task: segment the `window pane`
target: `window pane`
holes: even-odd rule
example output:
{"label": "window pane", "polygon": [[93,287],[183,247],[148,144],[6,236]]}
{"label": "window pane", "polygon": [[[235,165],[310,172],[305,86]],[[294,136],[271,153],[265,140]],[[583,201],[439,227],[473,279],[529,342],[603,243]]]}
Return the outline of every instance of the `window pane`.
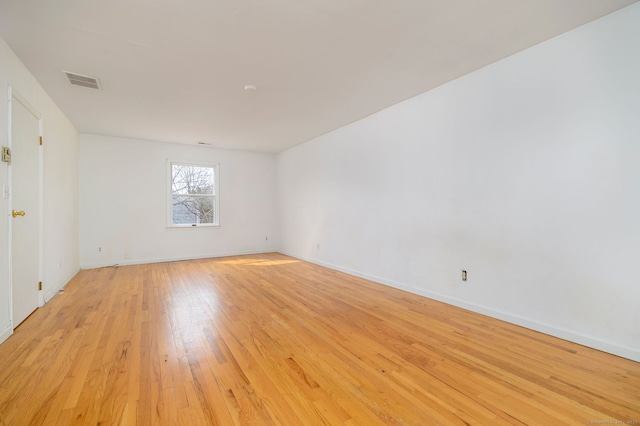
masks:
{"label": "window pane", "polygon": [[181,224],[214,223],[214,196],[190,196],[174,195],[172,198],[172,212],[173,224]]}
{"label": "window pane", "polygon": [[218,218],[217,181],[218,165],[199,165],[169,162],[169,170],[170,188],[168,212],[168,226],[209,225],[219,226]]}
{"label": "window pane", "polygon": [[190,165],[172,164],[172,192],[174,195],[203,194],[214,194],[214,169],[211,167],[196,166]]}

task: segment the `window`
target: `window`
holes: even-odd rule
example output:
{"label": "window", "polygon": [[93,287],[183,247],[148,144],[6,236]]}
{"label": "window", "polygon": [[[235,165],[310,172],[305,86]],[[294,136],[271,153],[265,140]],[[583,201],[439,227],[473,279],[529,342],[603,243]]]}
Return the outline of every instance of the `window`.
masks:
{"label": "window", "polygon": [[170,186],[170,199],[168,211],[168,223],[170,227],[184,227],[215,226],[219,225],[218,202],[218,166],[173,162],[169,162]]}

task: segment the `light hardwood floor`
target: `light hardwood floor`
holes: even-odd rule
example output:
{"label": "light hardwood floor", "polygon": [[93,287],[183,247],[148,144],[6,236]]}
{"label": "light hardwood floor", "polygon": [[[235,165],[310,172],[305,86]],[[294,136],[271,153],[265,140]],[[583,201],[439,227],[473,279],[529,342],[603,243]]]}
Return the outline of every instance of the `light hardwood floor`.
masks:
{"label": "light hardwood floor", "polygon": [[81,271],[67,286],[65,291],[31,316],[0,348],[0,425],[128,424],[241,425],[389,424],[394,425],[517,424],[548,425],[619,421],[625,424],[640,424],[640,364],[348,275],[277,254],[260,255],[118,267]]}

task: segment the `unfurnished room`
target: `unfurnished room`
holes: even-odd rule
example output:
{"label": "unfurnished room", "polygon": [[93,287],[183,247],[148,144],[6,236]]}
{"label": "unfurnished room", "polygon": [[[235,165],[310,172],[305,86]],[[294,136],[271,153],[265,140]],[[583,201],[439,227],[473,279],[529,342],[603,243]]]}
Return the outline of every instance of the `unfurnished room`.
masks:
{"label": "unfurnished room", "polygon": [[0,279],[0,425],[565,425],[640,424],[640,69],[640,4],[635,0],[458,0],[342,1],[0,0]]}

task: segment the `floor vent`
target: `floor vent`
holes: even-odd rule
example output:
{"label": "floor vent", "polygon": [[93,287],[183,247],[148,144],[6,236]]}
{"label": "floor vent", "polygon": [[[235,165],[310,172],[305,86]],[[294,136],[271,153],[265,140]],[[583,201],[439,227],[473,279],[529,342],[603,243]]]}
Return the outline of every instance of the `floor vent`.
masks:
{"label": "floor vent", "polygon": [[70,84],[89,88],[96,89],[101,89],[100,83],[98,78],[93,77],[79,74],[66,71],[63,71],[68,80]]}

